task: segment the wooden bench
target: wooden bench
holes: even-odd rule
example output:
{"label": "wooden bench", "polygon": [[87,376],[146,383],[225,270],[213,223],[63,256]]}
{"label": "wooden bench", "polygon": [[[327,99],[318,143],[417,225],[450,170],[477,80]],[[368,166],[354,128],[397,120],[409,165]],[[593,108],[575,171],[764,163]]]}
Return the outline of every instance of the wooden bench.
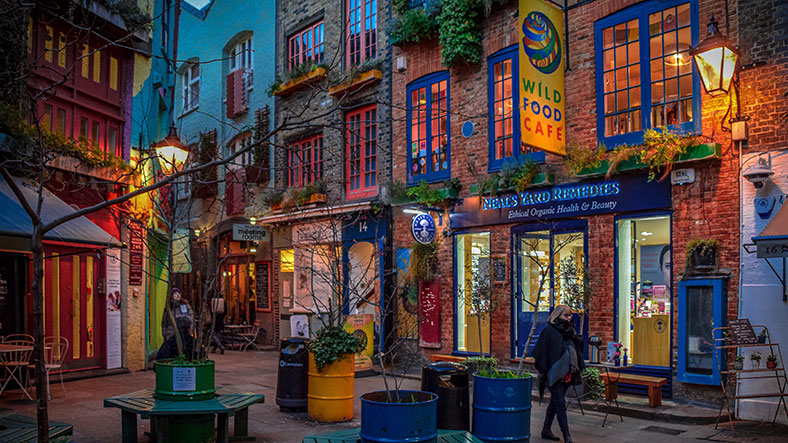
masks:
{"label": "wooden bench", "polygon": [[445,354],[430,354],[429,357],[432,362],[438,362],[445,361],[452,362],[463,363],[467,357],[461,356],[457,356]]}
{"label": "wooden bench", "polygon": [[[37,440],[37,422],[35,418],[25,416],[13,413],[0,414],[0,442],[9,443],[20,443],[33,441]],[[49,437],[52,439],[59,437],[73,434],[73,425],[54,421],[49,421]]]}
{"label": "wooden bench", "polygon": [[611,401],[617,397],[618,383],[624,383],[645,386],[648,388],[649,406],[653,408],[662,405],[662,398],[661,387],[668,383],[666,378],[616,372],[600,373],[600,378],[606,380],[606,400]]}
{"label": "wooden bench", "polygon": [[[115,407],[121,409],[122,443],[137,443],[137,415],[144,419],[151,419],[152,425],[152,430],[158,441],[165,441],[164,435],[167,417],[190,415],[204,415],[217,414],[217,443],[226,443],[230,441],[243,441],[256,440],[248,435],[248,407],[254,404],[264,402],[264,394],[229,394],[219,393],[212,399],[197,401],[172,401],[157,399],[153,396],[153,389],[146,389],[140,391],[104,399],[104,407]],[[228,436],[228,419],[230,415],[234,416],[234,436]],[[153,426],[158,423],[162,425]]]}
{"label": "wooden bench", "polygon": [[[354,428],[320,435],[303,436],[302,443],[357,443],[361,441],[359,436],[360,428]],[[469,432],[460,430],[442,430],[438,429],[437,443],[483,443],[476,437]]]}

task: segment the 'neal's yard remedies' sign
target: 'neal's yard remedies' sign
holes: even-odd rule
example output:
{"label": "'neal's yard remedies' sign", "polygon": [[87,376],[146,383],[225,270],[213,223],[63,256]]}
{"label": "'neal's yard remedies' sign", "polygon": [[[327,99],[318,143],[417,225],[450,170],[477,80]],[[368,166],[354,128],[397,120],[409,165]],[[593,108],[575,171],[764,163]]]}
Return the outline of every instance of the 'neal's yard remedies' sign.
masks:
{"label": "'neal's yard remedies' sign", "polygon": [[450,225],[452,229],[476,226],[518,222],[525,222],[561,218],[579,217],[598,214],[671,207],[670,182],[649,182],[643,174],[635,176],[620,176],[613,180],[575,183],[494,196],[484,196],[464,199],[450,216]]}

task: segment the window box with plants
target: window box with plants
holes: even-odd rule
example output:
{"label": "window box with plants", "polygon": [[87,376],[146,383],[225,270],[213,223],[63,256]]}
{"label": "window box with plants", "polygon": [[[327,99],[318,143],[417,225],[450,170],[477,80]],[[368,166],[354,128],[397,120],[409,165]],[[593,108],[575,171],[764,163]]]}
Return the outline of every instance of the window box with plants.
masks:
{"label": "window box with plants", "polygon": [[283,82],[277,79],[269,87],[269,95],[277,96],[281,97],[289,95],[298,91],[317,81],[321,80],[327,76],[327,69],[324,65],[316,64],[312,61],[307,61],[295,67],[288,72],[287,79]]}
{"label": "window box with plants", "polygon": [[453,178],[443,182],[441,188],[433,188],[427,182],[423,180],[416,186],[411,187],[407,191],[407,196],[412,200],[429,208],[433,208],[443,206],[457,199],[462,186],[458,178]]}
{"label": "window box with plants", "polygon": [[504,164],[500,172],[488,175],[486,179],[476,184],[472,184],[469,188],[470,194],[475,195],[498,195],[510,192],[520,192],[532,186],[542,186],[549,185],[554,183],[554,174],[545,172],[540,172],[539,164],[530,161],[526,161],[522,163],[512,162],[508,162]]}
{"label": "window box with plants", "polygon": [[382,80],[383,76],[381,59],[375,59],[363,63],[355,67],[351,70],[343,81],[329,88],[328,93],[336,98],[362,88],[368,85],[374,84]]}
{"label": "window box with plants", "polygon": [[686,268],[687,272],[707,272],[715,269],[717,264],[718,258],[719,241],[715,239],[703,239],[697,238],[690,241],[687,245],[686,253],[687,255]]}

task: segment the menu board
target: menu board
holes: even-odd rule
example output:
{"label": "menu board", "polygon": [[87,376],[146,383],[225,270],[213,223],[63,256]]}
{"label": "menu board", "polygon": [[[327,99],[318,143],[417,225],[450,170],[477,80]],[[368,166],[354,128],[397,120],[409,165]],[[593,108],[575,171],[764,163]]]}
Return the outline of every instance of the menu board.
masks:
{"label": "menu board", "polygon": [[737,319],[729,321],[729,328],[728,330],[732,337],[735,344],[757,344],[758,340],[748,318],[743,319]]}
{"label": "menu board", "polygon": [[505,256],[492,257],[493,263],[493,283],[507,283],[507,260]]}
{"label": "menu board", "polygon": [[270,262],[257,262],[255,268],[255,278],[256,308],[260,310],[271,311],[270,300]]}

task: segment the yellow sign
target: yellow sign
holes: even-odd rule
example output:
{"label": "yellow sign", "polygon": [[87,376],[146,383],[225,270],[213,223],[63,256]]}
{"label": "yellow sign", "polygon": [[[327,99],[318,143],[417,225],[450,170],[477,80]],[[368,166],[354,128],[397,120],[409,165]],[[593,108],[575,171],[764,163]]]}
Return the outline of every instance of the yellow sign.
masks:
{"label": "yellow sign", "polygon": [[564,31],[562,10],[541,0],[519,0],[520,48],[519,52],[520,98],[520,123],[522,143],[526,145],[564,156],[566,143],[564,92]]}
{"label": "yellow sign", "polygon": [[373,314],[361,314],[359,315],[351,315],[347,316],[344,328],[347,332],[351,333],[359,337],[362,343],[359,352],[355,354],[355,371],[357,372],[372,369],[372,358],[374,346],[374,328],[375,326]]}

